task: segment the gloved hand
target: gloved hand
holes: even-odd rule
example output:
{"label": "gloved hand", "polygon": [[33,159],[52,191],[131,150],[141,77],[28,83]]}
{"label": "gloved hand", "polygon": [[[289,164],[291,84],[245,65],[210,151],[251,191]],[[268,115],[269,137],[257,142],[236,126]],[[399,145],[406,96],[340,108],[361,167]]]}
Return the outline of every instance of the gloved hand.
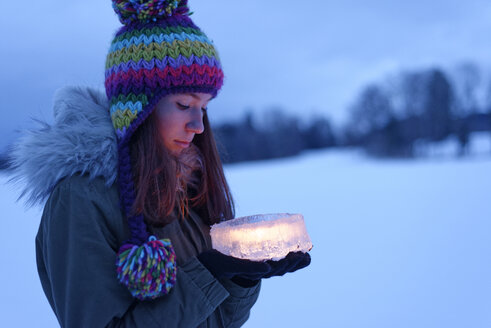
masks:
{"label": "gloved hand", "polygon": [[284,258],[278,261],[267,260],[263,262],[241,259],[226,255],[213,249],[211,249],[196,256],[200,261],[217,279],[224,278],[230,279],[246,287],[256,284],[259,279],[275,276],[281,276],[288,272],[293,272],[309,265],[311,261],[309,253],[295,252],[291,252]]}
{"label": "gloved hand", "polygon": [[266,261],[271,267],[270,272],[261,278],[267,278],[275,276],[281,276],[289,272],[293,272],[306,267],[310,264],[311,258],[309,253],[297,252],[289,252],[286,257],[278,261]]}

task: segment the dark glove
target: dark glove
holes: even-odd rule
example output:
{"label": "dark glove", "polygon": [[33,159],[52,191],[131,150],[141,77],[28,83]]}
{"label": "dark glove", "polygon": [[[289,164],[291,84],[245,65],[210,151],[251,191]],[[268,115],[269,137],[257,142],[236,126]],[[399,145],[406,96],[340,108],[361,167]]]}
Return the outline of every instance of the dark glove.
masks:
{"label": "dark glove", "polygon": [[260,262],[243,259],[241,259],[226,255],[214,249],[209,250],[201,253],[197,257],[200,261],[217,279],[224,278],[230,279],[236,276],[251,280],[258,280],[271,271],[271,266],[266,262]]}
{"label": "dark glove", "polygon": [[278,261],[274,261],[270,260],[262,262],[236,258],[219,252],[216,250],[212,249],[202,253],[197,256],[200,261],[217,279],[224,278],[232,279],[234,281],[245,287],[249,287],[255,284],[259,280],[263,278],[268,278],[274,276],[281,276],[288,272],[293,272],[309,265],[311,261],[309,253],[295,252],[291,252],[284,258]]}
{"label": "dark glove", "polygon": [[273,261],[271,260],[266,262],[271,266],[271,271],[261,278],[267,278],[275,276],[281,276],[289,272],[293,272],[306,267],[311,263],[311,258],[309,253],[297,252],[289,252],[286,257],[278,261]]}

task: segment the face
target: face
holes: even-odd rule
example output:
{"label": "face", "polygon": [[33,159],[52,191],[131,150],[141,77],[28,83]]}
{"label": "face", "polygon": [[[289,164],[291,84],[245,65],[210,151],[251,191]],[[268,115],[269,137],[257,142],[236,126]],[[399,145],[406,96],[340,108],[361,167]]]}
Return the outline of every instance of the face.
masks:
{"label": "face", "polygon": [[177,155],[184,149],[188,147],[196,134],[201,134],[204,130],[203,118],[207,109],[207,106],[212,96],[206,93],[182,93],[178,94],[171,94],[164,97],[158,102],[155,109],[159,118],[160,134],[165,146],[172,154]]}

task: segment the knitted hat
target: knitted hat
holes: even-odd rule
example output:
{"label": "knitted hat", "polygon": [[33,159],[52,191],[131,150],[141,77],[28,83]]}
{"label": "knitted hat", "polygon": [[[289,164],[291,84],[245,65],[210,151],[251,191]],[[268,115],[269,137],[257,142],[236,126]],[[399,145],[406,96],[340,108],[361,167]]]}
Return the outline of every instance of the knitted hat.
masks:
{"label": "knitted hat", "polygon": [[131,232],[131,238],[124,243],[119,250],[116,263],[119,281],[127,286],[134,297],[141,299],[151,299],[167,294],[175,283],[176,277],[175,254],[169,239],[158,240],[149,234],[142,215],[132,216],[131,211],[135,198],[135,191],[130,160],[129,141],[134,132],[151,113],[160,99],[169,94],[192,92],[208,93],[215,97],[222,85],[224,77],[217,51],[204,33],[192,22],[186,0],[175,1],[155,0],[112,0],[112,5],[120,20],[125,25],[120,28],[111,44],[106,61],[105,80],[106,93],[109,100],[111,117],[118,139],[118,152],[119,160],[118,179],[121,206],[126,216]]}

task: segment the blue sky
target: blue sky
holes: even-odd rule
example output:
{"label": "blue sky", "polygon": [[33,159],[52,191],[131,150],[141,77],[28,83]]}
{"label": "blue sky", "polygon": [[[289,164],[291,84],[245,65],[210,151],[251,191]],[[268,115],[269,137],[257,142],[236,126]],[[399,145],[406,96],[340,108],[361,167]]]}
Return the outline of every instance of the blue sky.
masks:
{"label": "blue sky", "polygon": [[[491,2],[478,0],[472,1],[437,0],[431,1],[326,1],[316,0],[303,2],[283,0],[260,1],[190,0],[193,19],[215,43],[221,57],[226,77],[225,84],[218,97],[210,105],[210,119],[217,121],[240,117],[246,108],[250,108],[258,112],[276,106],[303,116],[319,113],[330,117],[336,122],[342,122],[346,117],[346,109],[364,84],[400,70],[425,68],[434,65],[450,68],[463,61],[474,60],[488,70],[491,66],[489,34],[491,30]],[[120,25],[109,0],[62,1],[57,0],[11,2],[2,5],[5,15],[0,22],[0,28],[3,38],[0,65],[0,86],[4,119],[0,122],[0,137],[4,144],[16,137],[15,130],[28,125],[29,116],[51,120],[51,102],[54,90],[67,84],[80,84],[103,87],[105,56],[113,34]]]}

